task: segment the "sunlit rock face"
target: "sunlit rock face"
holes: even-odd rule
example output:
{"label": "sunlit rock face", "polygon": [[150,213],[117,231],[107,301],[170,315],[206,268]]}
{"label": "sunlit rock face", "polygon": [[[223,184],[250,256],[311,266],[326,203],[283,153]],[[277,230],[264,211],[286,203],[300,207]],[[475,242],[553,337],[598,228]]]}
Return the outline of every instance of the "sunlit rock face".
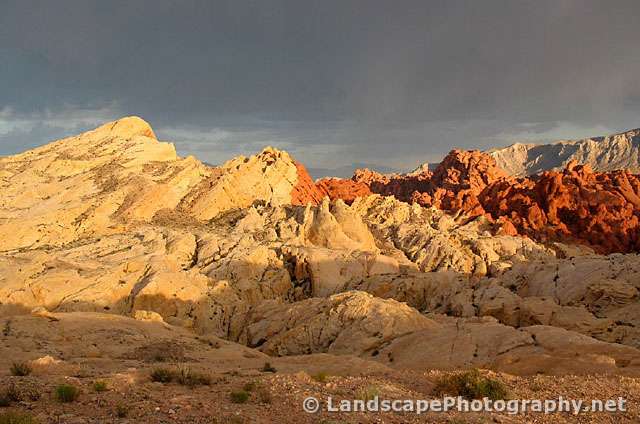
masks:
{"label": "sunlit rock face", "polygon": [[605,172],[626,169],[633,173],[640,173],[640,129],[635,129],[617,134],[572,141],[561,141],[549,144],[527,144],[517,143],[504,148],[488,150],[488,152],[496,161],[498,166],[503,169],[511,175],[521,177],[551,170],[562,171],[572,160],[583,165],[589,165],[594,171]]}
{"label": "sunlit rock face", "polygon": [[546,171],[536,176],[519,178],[511,177],[497,165],[496,160],[488,154],[476,151],[468,152],[452,151],[432,173],[428,171],[402,175],[382,175],[366,170],[357,171],[352,180],[335,180],[321,184],[332,188],[328,193],[333,199],[344,198],[352,202],[354,198],[368,196],[365,186],[372,192],[425,206],[431,206],[468,217],[483,216],[490,221],[500,225],[502,234],[527,236],[541,242],[567,242],[585,245],[600,253],[627,253],[640,251],[640,178],[626,170],[596,172],[588,165],[580,165],[573,159],[560,171]]}
{"label": "sunlit rock face", "polygon": [[603,373],[635,374],[640,364],[640,311],[637,307],[640,282],[635,213],[639,205],[637,177],[626,172],[597,173],[577,164],[530,179],[512,179],[491,157],[479,152],[453,151],[433,173],[426,169],[407,176],[360,172],[351,180],[326,179],[315,182],[288,153],[269,147],[252,156],[235,158],[218,167],[210,167],[192,157],[178,158],[172,144],[158,141],[151,127],[141,119],[132,116],[0,161],[0,317],[32,314],[49,319],[73,313],[126,316],[141,321],[181,327],[202,336],[219,337],[276,356],[324,353],[355,356],[402,369],[485,367],[523,374],[577,370],[590,373],[598,363]]}

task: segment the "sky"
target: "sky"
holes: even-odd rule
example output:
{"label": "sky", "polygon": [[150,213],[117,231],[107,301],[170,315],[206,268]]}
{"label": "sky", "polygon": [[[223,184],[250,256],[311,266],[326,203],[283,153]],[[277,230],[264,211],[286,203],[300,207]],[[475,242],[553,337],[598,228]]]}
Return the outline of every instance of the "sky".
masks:
{"label": "sky", "polygon": [[169,0],[0,0],[0,155],[13,154],[124,116],[137,115],[148,121],[160,139],[174,142],[180,155],[192,155],[215,165],[239,154],[252,154],[269,145],[285,149],[312,170],[314,175],[349,174],[356,165],[382,170],[410,170],[424,162],[437,162],[453,148],[486,149],[521,142],[542,142],[602,135],[640,127],[640,2],[636,0],[595,1],[587,0],[440,0],[253,0],[209,1]]}

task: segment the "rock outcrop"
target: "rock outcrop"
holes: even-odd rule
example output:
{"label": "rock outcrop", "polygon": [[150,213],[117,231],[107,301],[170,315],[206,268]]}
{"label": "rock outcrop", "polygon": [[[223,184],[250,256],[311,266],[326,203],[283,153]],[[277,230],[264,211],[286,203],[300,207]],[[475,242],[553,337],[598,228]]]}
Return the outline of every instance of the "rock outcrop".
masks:
{"label": "rock outcrop", "polygon": [[[331,198],[344,198],[350,201],[355,197],[368,195],[368,191],[386,196],[393,196],[404,202],[415,202],[423,206],[433,206],[440,209],[451,211],[462,210],[473,216],[481,215],[483,211],[477,200],[478,194],[491,183],[498,181],[507,177],[506,173],[496,165],[496,161],[489,156],[478,151],[466,151],[454,150],[448,154],[439,166],[432,173],[426,169],[422,171],[404,175],[385,175],[367,170],[357,170],[350,182],[331,179],[331,186],[336,188],[327,192]],[[323,180],[319,183],[325,184]]]}
{"label": "rock outcrop", "polygon": [[128,118],[0,161],[0,317],[31,315],[29,319],[84,328],[74,316],[102,320],[106,314],[128,316],[112,320],[135,334],[144,334],[142,323],[155,326],[164,337],[173,325],[217,342],[219,338],[239,342],[270,355],[335,354],[357,356],[358,361],[377,361],[376,367],[405,369],[485,367],[523,374],[592,370],[597,363],[603,373],[640,375],[639,261],[636,254],[603,255],[580,245],[553,243],[556,239],[589,243],[600,251],[635,251],[639,181],[626,172],[599,174],[574,165],[561,173],[549,172],[536,179],[509,179],[489,156],[476,152],[454,152],[433,172],[420,172],[408,177],[361,172],[346,185],[338,180],[311,181],[303,166],[281,151],[269,147],[254,156],[235,158],[214,169],[192,158],[179,158],[171,144],[158,142],[148,124],[138,118]]}
{"label": "rock outcrop", "polygon": [[552,170],[561,171],[573,160],[582,165],[588,165],[593,169],[600,172],[607,172],[624,169],[634,173],[640,173],[640,128],[609,136],[591,138],[573,141],[561,141],[549,144],[527,144],[517,143],[504,148],[487,151],[497,162],[498,166],[506,171],[511,175],[520,177]]}
{"label": "rock outcrop", "polygon": [[479,196],[479,201],[486,212],[496,219],[502,218],[511,222],[518,232],[539,240],[573,241],[586,244],[603,253],[622,252],[636,252],[640,250],[640,178],[625,171],[619,171],[608,173],[594,173],[588,166],[576,165],[574,161],[562,172],[548,171],[533,179],[523,179],[498,182],[486,188]]}
{"label": "rock outcrop", "polygon": [[327,298],[314,298],[295,303],[291,305],[272,302],[265,302],[253,311],[242,336],[250,347],[259,347],[261,351],[273,355],[294,355],[324,352],[338,354],[349,354],[364,355],[374,351],[398,336],[417,331],[437,328],[437,324],[414,309],[394,300],[384,300],[362,292],[352,291],[333,295]]}
{"label": "rock outcrop", "polygon": [[[495,160],[486,154],[477,151],[471,152],[452,151],[432,174],[427,173],[402,176],[387,176],[364,171],[355,174],[353,180],[369,187],[370,191],[425,206],[431,206],[454,213],[461,213],[468,218],[483,216],[499,226],[499,234],[513,235],[520,234],[542,242],[556,241],[586,244],[601,253],[626,252],[640,251],[640,177],[625,170],[605,173],[593,172],[589,166],[578,165],[575,161],[569,163],[562,172],[549,171],[532,178],[511,178],[497,166]],[[338,198],[345,193],[335,189],[331,194]],[[350,200],[358,194],[351,192],[345,195]]]}
{"label": "rock outcrop", "polygon": [[316,185],[320,191],[331,199],[340,199],[350,205],[357,197],[366,197],[372,193],[368,185],[363,182],[345,179],[335,178],[323,178],[316,182]]}
{"label": "rock outcrop", "polygon": [[157,141],[150,126],[140,118],[130,117],[106,124],[92,131],[55,142],[15,156],[0,158],[0,234],[0,251],[70,243],[81,238],[117,233],[133,222],[149,222],[158,219],[206,221],[225,211],[251,206],[256,200],[276,205],[318,203],[323,195],[312,183],[304,168],[297,165],[287,153],[268,147],[256,156],[235,158],[218,168],[208,167],[192,157],[179,158],[172,144]]}

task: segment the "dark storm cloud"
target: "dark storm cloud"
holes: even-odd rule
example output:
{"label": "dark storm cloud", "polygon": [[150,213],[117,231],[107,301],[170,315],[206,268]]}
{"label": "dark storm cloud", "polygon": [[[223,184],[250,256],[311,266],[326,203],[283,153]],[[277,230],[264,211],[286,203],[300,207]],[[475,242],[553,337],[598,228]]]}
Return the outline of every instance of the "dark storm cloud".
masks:
{"label": "dark storm cloud", "polygon": [[441,156],[452,147],[485,148],[524,137],[532,139],[594,135],[590,131],[611,131],[640,126],[640,37],[637,27],[640,5],[637,1],[388,1],[367,0],[279,1],[87,1],[0,1],[0,134],[0,154],[11,151],[10,145],[23,145],[30,136],[39,143],[47,132],[41,117],[50,118],[63,110],[69,130],[93,125],[87,111],[100,111],[93,121],[128,114],[139,114],[152,123],[161,137],[174,139],[181,153],[196,153],[204,159],[218,163],[231,155],[266,143],[288,148],[315,168],[338,168],[358,161],[404,168]]}

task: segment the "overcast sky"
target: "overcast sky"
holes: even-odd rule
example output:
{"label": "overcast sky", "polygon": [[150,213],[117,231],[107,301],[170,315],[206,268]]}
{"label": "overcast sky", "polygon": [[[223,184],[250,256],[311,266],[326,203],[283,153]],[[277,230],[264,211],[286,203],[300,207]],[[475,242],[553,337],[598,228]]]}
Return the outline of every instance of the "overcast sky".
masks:
{"label": "overcast sky", "polygon": [[18,152],[125,115],[139,115],[151,124],[161,139],[175,142],[180,154],[192,154],[209,163],[220,163],[239,153],[250,154],[267,145],[285,148],[319,175],[329,169],[348,169],[353,163],[408,170],[425,161],[437,161],[453,147],[485,149],[518,141],[540,141],[601,135],[640,126],[640,0],[587,1],[397,0],[188,1],[0,0],[0,155]]}

